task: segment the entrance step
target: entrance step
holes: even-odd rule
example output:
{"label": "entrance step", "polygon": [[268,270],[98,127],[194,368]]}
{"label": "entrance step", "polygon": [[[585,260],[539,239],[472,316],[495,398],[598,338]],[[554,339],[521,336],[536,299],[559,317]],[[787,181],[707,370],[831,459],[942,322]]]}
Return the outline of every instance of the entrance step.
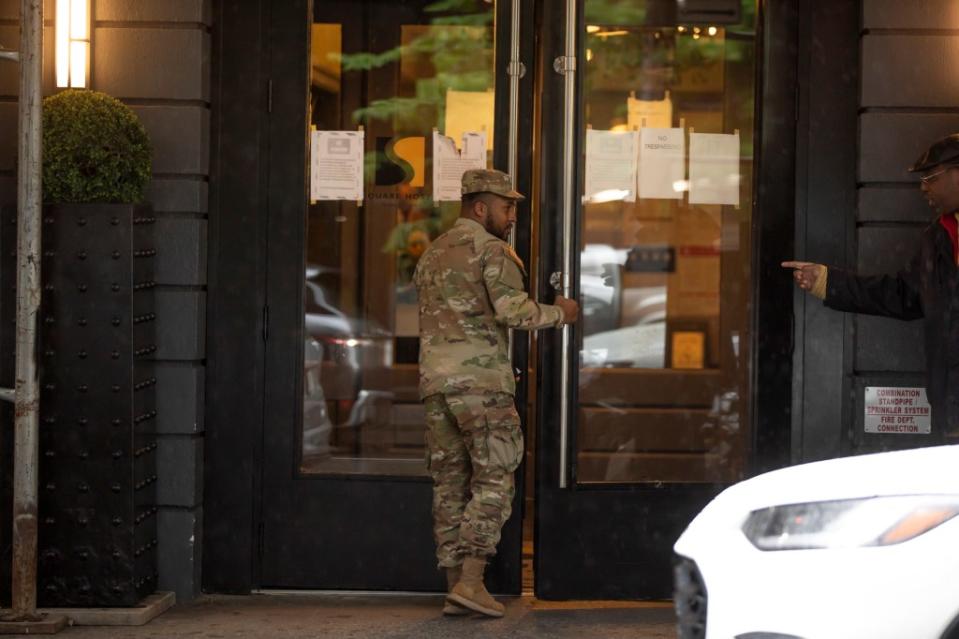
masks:
{"label": "entrance step", "polygon": [[140,626],[147,623],[171,607],[175,604],[175,592],[158,592],[144,598],[138,606],[127,608],[50,608],[40,609],[40,613],[46,613],[50,616],[66,616],[70,621],[71,625],[84,626]]}

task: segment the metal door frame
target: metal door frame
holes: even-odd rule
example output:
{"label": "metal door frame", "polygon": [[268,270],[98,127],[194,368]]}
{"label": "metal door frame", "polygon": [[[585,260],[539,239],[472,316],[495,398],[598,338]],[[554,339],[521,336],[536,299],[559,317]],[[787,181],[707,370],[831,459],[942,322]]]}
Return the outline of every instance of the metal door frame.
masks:
{"label": "metal door frame", "polygon": [[[204,588],[221,592],[249,592],[263,585],[263,568],[260,564],[263,536],[265,441],[271,423],[285,422],[269,404],[269,387],[279,382],[268,370],[283,366],[266,348],[271,328],[275,331],[293,319],[281,316],[271,299],[302,296],[295,284],[269,283],[269,247],[294,241],[299,229],[281,228],[269,223],[268,202],[278,193],[295,194],[304,191],[303,177],[274,170],[284,153],[280,140],[298,135],[299,122],[270,117],[270,113],[297,108],[300,93],[294,85],[300,66],[305,78],[307,64],[293,50],[307,50],[314,9],[310,0],[298,0],[295,7],[272,0],[262,0],[257,4],[225,1],[219,7],[220,28],[215,37],[215,96],[240,96],[239,102],[220,102],[214,110],[214,176],[211,188],[211,212],[232,211],[231,204],[251,218],[241,226],[211,214],[210,289],[207,423],[208,427],[205,474],[207,489],[205,538],[210,541],[204,554]],[[497,122],[509,121],[510,144],[497,144],[494,163],[497,168],[514,168],[521,190],[529,183],[528,169],[518,162],[519,147],[529,148],[529,127],[521,125],[525,115],[497,100]],[[503,534],[516,536],[515,548],[491,565],[490,578],[500,580],[504,592],[519,593],[521,577],[521,529],[523,485],[519,483],[515,511]],[[497,58],[496,95],[510,94],[517,104],[531,103],[531,75],[509,75],[520,66]],[[498,54],[519,33],[512,21],[519,18],[523,6],[530,16],[532,0],[500,0],[496,10]],[[528,253],[529,224],[517,228],[520,254]],[[279,10],[303,14],[303,23],[277,22]],[[515,360],[520,367],[528,358],[526,340],[517,341]],[[520,38],[520,47],[511,47],[513,54],[532,51],[532,38]],[[521,409],[527,382],[524,377],[517,386]],[[243,273],[241,291],[231,276],[238,271]],[[371,478],[385,488],[393,478]],[[225,379],[235,374],[241,383],[230,385]],[[250,557],[250,562],[236,561],[236,557]],[[428,484],[427,478],[412,480]],[[297,371],[287,371],[296,379]]]}
{"label": "metal door frame", "polygon": [[[719,484],[651,486],[647,485],[579,486],[575,479],[576,426],[568,413],[578,404],[578,388],[572,381],[576,363],[569,333],[578,329],[565,329],[544,342],[538,353],[538,369],[560,373],[540,380],[537,420],[539,449],[537,453],[536,595],[548,599],[605,598],[668,598],[671,593],[671,542],[663,537],[680,533],[687,522],[676,505],[681,504],[692,513],[725,486]],[[755,138],[757,142],[753,221],[753,291],[751,385],[752,447],[747,474],[789,463],[790,407],[792,372],[792,291],[787,277],[784,283],[778,262],[792,253],[795,198],[794,184],[798,15],[795,10],[760,1],[757,22]],[[583,167],[574,161],[585,137],[578,120],[582,113],[582,81],[576,63],[583,46],[573,41],[583,20],[584,0],[567,0],[561,9],[556,2],[545,6],[539,23],[565,26],[543,35],[539,66],[544,104],[564,104],[564,112],[544,108],[540,152],[546,159],[540,178],[540,192],[546,194],[541,210],[541,220],[561,220],[560,224],[545,225],[541,237],[544,259],[563,271],[563,293],[578,295],[578,274],[568,246],[579,246],[577,186],[582,180]],[[641,545],[659,547],[661,555],[649,556],[646,564],[618,575],[611,568],[592,575],[574,574],[567,562],[554,562],[554,558],[594,553],[597,565],[608,548],[581,547],[590,528],[611,547],[631,545],[624,534],[642,539]],[[608,523],[610,513],[633,523],[634,533],[625,533]],[[549,268],[540,272],[540,289],[546,290]],[[547,131],[564,131],[564,137],[547,135]],[[557,528],[564,528],[564,536],[548,534]],[[647,517],[651,511],[661,513],[658,519]],[[566,19],[576,10],[576,21]]]}

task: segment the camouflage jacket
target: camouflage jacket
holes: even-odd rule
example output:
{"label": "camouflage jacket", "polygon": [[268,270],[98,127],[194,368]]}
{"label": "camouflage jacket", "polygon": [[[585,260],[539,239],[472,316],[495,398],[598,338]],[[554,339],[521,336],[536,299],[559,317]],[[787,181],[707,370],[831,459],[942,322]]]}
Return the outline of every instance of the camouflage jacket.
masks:
{"label": "camouflage jacket", "polygon": [[527,330],[559,326],[564,315],[558,306],[538,304],[524,291],[522,263],[508,244],[490,234],[478,222],[459,217],[453,227],[434,241],[420,259],[414,277],[419,299],[420,337],[419,369],[421,399],[437,393],[458,394],[484,391],[515,392],[515,383],[508,351],[508,328]]}

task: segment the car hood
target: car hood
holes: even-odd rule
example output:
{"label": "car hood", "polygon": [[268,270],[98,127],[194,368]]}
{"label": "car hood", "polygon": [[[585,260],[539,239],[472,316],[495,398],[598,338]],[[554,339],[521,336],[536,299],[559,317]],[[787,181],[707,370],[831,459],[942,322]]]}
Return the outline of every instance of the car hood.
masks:
{"label": "car hood", "polygon": [[930,494],[959,494],[959,450],[959,445],[924,448],[849,457],[793,466],[763,474],[730,487],[717,498],[731,506],[735,502],[749,510],[783,504],[889,495]]}

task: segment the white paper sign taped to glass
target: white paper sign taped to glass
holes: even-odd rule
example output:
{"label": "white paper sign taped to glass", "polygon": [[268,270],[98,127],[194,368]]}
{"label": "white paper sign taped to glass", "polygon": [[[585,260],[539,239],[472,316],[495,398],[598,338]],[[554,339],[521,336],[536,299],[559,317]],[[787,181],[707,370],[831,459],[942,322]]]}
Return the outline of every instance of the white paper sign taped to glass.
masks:
{"label": "white paper sign taped to glass", "polygon": [[739,206],[740,182],[740,138],[738,134],[717,134],[691,133],[689,155],[689,204],[722,204]]}
{"label": "white paper sign taped to glass", "polygon": [[925,388],[917,387],[876,387],[870,386],[865,388],[864,407],[864,432],[883,434],[931,434],[931,407],[928,401]]}
{"label": "white paper sign taped to glass", "polygon": [[472,131],[481,131],[487,133],[488,151],[493,149],[494,91],[460,91],[448,88],[446,95],[444,125],[445,135],[455,140],[461,139],[463,134]]}
{"label": "white paper sign taped to glass", "polygon": [[486,169],[486,134],[482,132],[467,132],[462,135],[462,149],[457,149],[453,139],[433,131],[433,158],[432,169],[434,201],[459,201],[461,197],[461,181],[463,173],[470,169]]}
{"label": "white paper sign taped to glass", "polygon": [[313,131],[311,136],[310,179],[310,200],[362,200],[364,196],[363,164],[364,150],[364,131]]}
{"label": "white paper sign taped to glass", "polygon": [[687,186],[685,178],[685,137],[683,128],[645,128],[640,130],[638,178],[638,191],[640,199],[682,199]]}
{"label": "white paper sign taped to glass", "polygon": [[627,126],[629,130],[639,129],[644,127],[659,128],[670,128],[672,124],[672,103],[668,90],[663,100],[647,100],[637,99],[631,96],[627,98]]}
{"label": "white paper sign taped to glass", "polygon": [[615,201],[635,202],[636,172],[637,163],[636,146],[638,135],[634,132],[618,132],[587,129],[586,139],[585,200],[596,203]]}

